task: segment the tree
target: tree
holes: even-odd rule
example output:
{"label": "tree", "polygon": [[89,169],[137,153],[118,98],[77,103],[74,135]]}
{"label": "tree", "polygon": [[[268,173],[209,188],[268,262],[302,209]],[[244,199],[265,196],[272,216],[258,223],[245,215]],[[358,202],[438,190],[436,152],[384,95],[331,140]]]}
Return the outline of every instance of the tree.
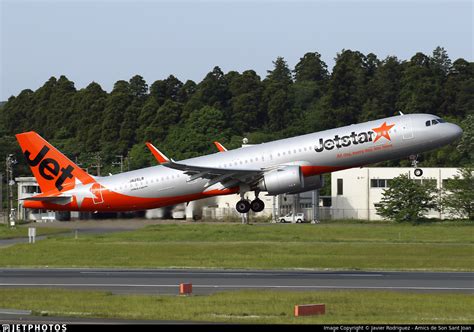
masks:
{"label": "tree", "polygon": [[185,101],[186,97],[180,93],[183,87],[183,83],[174,76],[170,75],[167,79],[163,80],[158,80],[153,83],[150,89],[150,93],[161,106],[166,100],[179,101]]}
{"label": "tree", "polygon": [[274,66],[274,70],[268,70],[267,80],[275,84],[279,84],[281,88],[285,88],[289,86],[292,82],[292,78],[290,69],[289,69],[287,64],[283,57],[277,57],[277,59],[273,62]]}
{"label": "tree", "polygon": [[431,62],[434,70],[437,71],[439,76],[445,77],[447,76],[451,69],[452,65],[451,61],[448,55],[446,50],[442,47],[438,46],[433,52],[433,54],[431,58]]}
{"label": "tree", "polygon": [[381,62],[380,62],[369,82],[367,84],[367,98],[368,98],[364,104],[361,116],[359,118],[360,121],[368,121],[390,116],[393,116],[398,110],[396,106],[400,91],[400,81],[402,73],[402,65],[396,57],[388,57]]}
{"label": "tree", "polygon": [[143,100],[146,96],[148,92],[148,86],[142,76],[138,75],[134,75],[129,81],[129,86],[130,94],[135,98],[141,100]]}
{"label": "tree", "polygon": [[434,184],[430,182],[420,184],[412,180],[405,173],[392,179],[389,183],[388,188],[384,190],[380,203],[375,207],[378,214],[385,218],[400,222],[407,222],[405,221],[415,222],[419,221],[428,210],[438,207],[436,202],[437,192]]}
{"label": "tree", "polygon": [[457,59],[453,64],[443,87],[443,101],[441,107],[441,114],[457,117],[463,117],[474,111],[474,63],[461,59]]}
{"label": "tree", "polygon": [[459,175],[455,175],[453,179],[449,179],[444,182],[443,186],[441,202],[442,209],[446,211],[452,215],[471,220],[474,220],[474,170],[471,168],[464,168],[458,170]]}
{"label": "tree", "polygon": [[223,110],[228,106],[229,101],[231,97],[227,80],[224,74],[220,68],[217,65],[211,72],[207,74],[203,81],[198,85],[195,97],[199,98],[199,99],[203,104]]}
{"label": "tree", "polygon": [[119,145],[123,145],[120,141],[120,135],[121,125],[124,118],[124,113],[129,106],[132,100],[129,88],[129,83],[125,81],[117,81],[112,92],[108,96],[104,112],[101,135],[102,151],[110,157],[122,152]]}
{"label": "tree", "polygon": [[321,60],[321,55],[317,52],[312,53],[306,53],[300,60],[296,65],[294,70],[295,76],[295,82],[307,81],[311,81],[322,82],[324,85],[329,78],[327,66],[323,60]]}
{"label": "tree", "polygon": [[260,119],[262,118],[259,108],[263,89],[260,78],[253,70],[248,70],[240,74],[236,72],[230,72],[225,76],[229,83],[229,89],[232,95],[230,102],[231,110],[231,116],[229,126],[233,128],[234,133],[242,134],[245,132],[252,130],[258,130],[261,125]]}
{"label": "tree", "polygon": [[82,151],[93,152],[100,150],[101,137],[101,133],[103,114],[107,98],[107,92],[104,91],[99,84],[92,82],[85,89],[81,89],[75,96],[73,100],[72,107],[73,113],[70,120],[75,123],[78,128],[76,138]]}
{"label": "tree", "polygon": [[148,140],[160,142],[164,141],[169,132],[169,128],[174,125],[178,124],[180,118],[181,112],[181,104],[168,99],[157,111],[154,119],[145,130],[145,139]]}
{"label": "tree", "polygon": [[326,64],[321,59],[321,55],[316,52],[312,53],[306,53],[296,65],[294,70],[295,82],[293,85],[294,103],[294,111],[298,113],[304,113],[326,93],[327,87],[329,80],[329,75]]}
{"label": "tree", "polygon": [[463,129],[463,135],[461,140],[458,145],[457,150],[462,154],[467,157],[466,160],[467,160],[466,165],[474,165],[474,113],[469,115],[461,122],[461,126]]}
{"label": "tree", "polygon": [[274,69],[268,71],[268,74],[264,82],[265,89],[263,93],[263,101],[262,106],[266,111],[268,118],[268,126],[270,130],[278,131],[283,129],[285,125],[291,122],[294,118],[294,114],[292,114],[292,97],[290,89],[292,82],[291,72],[286,62],[282,57],[278,57],[273,63],[274,65]]}
{"label": "tree", "polygon": [[326,118],[331,119],[332,127],[347,125],[356,123],[361,113],[362,108],[366,98],[366,90],[367,70],[366,57],[360,52],[348,50],[343,50],[336,58],[336,63],[333,69],[327,96],[328,107],[325,107],[325,114]]}
{"label": "tree", "polygon": [[401,86],[400,96],[397,105],[398,109],[405,113],[436,113],[432,111],[439,109],[441,105],[441,81],[437,77],[433,68],[432,62],[430,58],[422,53],[416,53],[406,65],[401,81]]}

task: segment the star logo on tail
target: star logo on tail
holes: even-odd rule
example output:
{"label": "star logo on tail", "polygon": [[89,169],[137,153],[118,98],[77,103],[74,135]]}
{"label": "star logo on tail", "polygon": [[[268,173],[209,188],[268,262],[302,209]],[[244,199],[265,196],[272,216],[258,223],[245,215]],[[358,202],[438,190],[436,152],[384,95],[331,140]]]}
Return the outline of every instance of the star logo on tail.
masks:
{"label": "star logo on tail", "polygon": [[75,178],[75,188],[73,196],[74,195],[75,196],[78,207],[80,208],[84,199],[89,198],[93,199],[97,197],[92,193],[91,187],[95,184],[95,182],[84,184],[77,178]]}
{"label": "star logo on tail", "polygon": [[388,140],[391,141],[390,134],[389,136],[389,131],[393,126],[394,128],[395,124],[389,125],[385,124],[387,123],[385,121],[380,127],[376,128],[372,128],[372,129],[376,134],[376,136],[374,140],[374,143],[378,141],[380,138],[384,137]]}

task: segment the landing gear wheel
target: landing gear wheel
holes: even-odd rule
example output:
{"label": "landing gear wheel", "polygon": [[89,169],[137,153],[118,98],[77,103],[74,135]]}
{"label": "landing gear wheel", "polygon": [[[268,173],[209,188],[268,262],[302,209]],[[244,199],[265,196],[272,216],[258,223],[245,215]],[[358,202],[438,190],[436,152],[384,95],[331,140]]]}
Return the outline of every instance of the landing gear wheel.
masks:
{"label": "landing gear wheel", "polygon": [[250,203],[246,200],[240,200],[236,205],[236,210],[240,213],[245,213],[249,212],[249,211],[251,207]]}
{"label": "landing gear wheel", "polygon": [[423,175],[423,170],[419,168],[418,168],[414,170],[414,175],[418,177],[419,177]]}
{"label": "landing gear wheel", "polygon": [[255,212],[262,212],[265,207],[265,205],[263,201],[257,198],[258,199],[253,200],[250,204],[250,208]]}

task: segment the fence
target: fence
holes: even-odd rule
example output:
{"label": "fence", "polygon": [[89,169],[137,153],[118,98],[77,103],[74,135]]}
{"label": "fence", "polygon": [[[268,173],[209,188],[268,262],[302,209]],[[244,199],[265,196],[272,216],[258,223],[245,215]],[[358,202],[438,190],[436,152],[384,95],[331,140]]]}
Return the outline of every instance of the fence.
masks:
{"label": "fence", "polygon": [[[319,220],[338,220],[345,219],[378,220],[382,218],[377,215],[375,209],[368,210],[366,209],[334,209],[330,207],[319,207]],[[202,211],[202,218],[205,220],[217,220],[227,218],[236,218],[240,219],[241,215],[232,207],[225,208],[209,207],[204,207]],[[276,219],[273,216],[273,209],[270,207],[264,209],[264,211],[257,213],[250,211],[249,214],[251,218],[257,216],[270,217],[275,220],[278,220],[278,218],[292,211],[287,210],[277,211]],[[310,221],[314,220],[313,215],[313,208],[303,208],[298,212],[303,213],[306,221]]]}

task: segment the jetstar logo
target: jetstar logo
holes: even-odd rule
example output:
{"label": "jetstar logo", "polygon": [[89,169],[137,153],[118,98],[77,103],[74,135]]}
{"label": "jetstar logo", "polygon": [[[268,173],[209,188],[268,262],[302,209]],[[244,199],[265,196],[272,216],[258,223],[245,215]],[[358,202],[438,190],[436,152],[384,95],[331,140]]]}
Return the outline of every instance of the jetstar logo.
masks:
{"label": "jetstar logo", "polygon": [[60,168],[59,163],[55,159],[51,158],[44,158],[50,149],[45,144],[37,155],[37,156],[31,159],[31,153],[29,150],[25,150],[24,154],[26,158],[28,164],[32,167],[38,166],[40,176],[47,180],[53,180],[56,176],[55,186],[59,192],[62,190],[64,181],[68,178],[73,178],[72,172],[75,168],[69,165],[65,168]]}
{"label": "jetstar logo", "polygon": [[357,133],[353,131],[350,135],[343,136],[335,135],[333,139],[329,139],[323,140],[321,137],[319,140],[319,146],[315,147],[315,152],[321,152],[325,150],[331,150],[335,148],[339,149],[343,147],[347,147],[351,145],[355,145],[362,144],[368,142],[376,142],[383,137],[390,141],[389,131],[395,124],[387,125],[385,121],[381,126],[368,131],[364,132]]}
{"label": "jetstar logo", "polygon": [[371,129],[377,134],[377,135],[374,140],[374,143],[378,141],[380,138],[384,137],[388,140],[391,141],[391,139],[389,135],[389,131],[394,125],[395,124],[389,125],[387,125],[385,121],[380,127]]}

